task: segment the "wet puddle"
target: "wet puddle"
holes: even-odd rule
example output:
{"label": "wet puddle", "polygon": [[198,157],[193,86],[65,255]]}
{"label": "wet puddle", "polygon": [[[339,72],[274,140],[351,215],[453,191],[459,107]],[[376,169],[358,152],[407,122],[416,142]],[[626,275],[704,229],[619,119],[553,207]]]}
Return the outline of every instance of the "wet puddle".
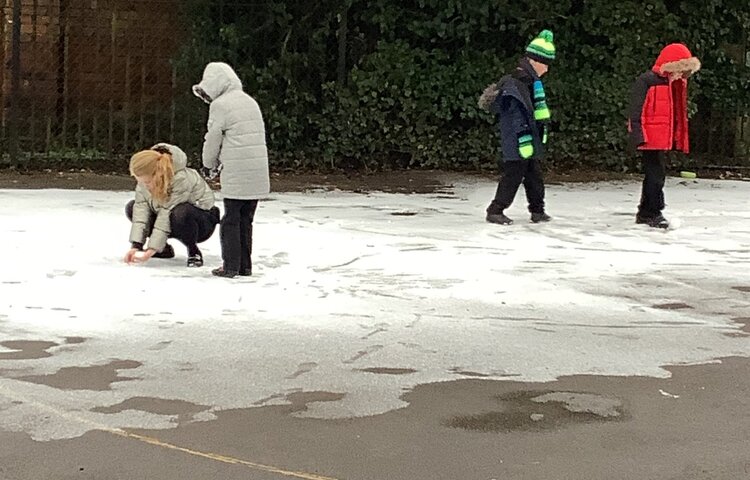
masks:
{"label": "wet puddle", "polygon": [[555,429],[575,424],[623,420],[625,415],[620,399],[595,394],[574,392],[528,391],[521,391],[497,397],[501,410],[471,415],[461,415],[450,418],[445,424],[450,427],[483,432],[541,431]]}

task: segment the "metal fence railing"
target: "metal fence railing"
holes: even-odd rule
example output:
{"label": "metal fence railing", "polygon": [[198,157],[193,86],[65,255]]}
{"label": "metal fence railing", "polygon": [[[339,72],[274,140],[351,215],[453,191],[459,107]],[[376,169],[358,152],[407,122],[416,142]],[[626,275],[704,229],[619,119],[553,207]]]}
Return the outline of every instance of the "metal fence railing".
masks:
{"label": "metal fence railing", "polygon": [[[3,66],[0,83],[0,165],[20,165],[40,160],[46,163],[62,162],[66,165],[91,165],[91,160],[116,160],[157,141],[171,141],[194,150],[200,145],[207,110],[190,94],[190,86],[197,78],[184,78],[174,64],[181,45],[191,41],[179,29],[180,0],[0,0],[0,60]],[[704,104],[690,125],[694,156],[702,162],[750,165],[750,120],[744,112],[719,112]]]}
{"label": "metal fence railing", "polygon": [[0,121],[0,145],[3,163],[20,163],[38,158],[69,161],[76,159],[110,159],[114,156],[125,155],[156,140],[174,140],[194,126],[184,124],[191,116],[181,115],[179,102],[189,91],[189,86],[178,84],[177,74],[170,60],[176,51],[179,33],[174,28],[179,1],[173,0],[0,0],[0,59],[5,67],[0,78],[0,94],[3,106]]}

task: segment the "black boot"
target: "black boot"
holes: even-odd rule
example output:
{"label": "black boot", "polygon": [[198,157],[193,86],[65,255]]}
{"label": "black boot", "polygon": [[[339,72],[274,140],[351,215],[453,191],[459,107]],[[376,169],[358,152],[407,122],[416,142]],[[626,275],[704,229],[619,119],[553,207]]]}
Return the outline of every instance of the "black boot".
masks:
{"label": "black boot", "polygon": [[212,275],[220,277],[228,278],[232,278],[236,277],[239,273],[236,271],[229,270],[225,270],[223,266],[212,270]]}
{"label": "black boot", "polygon": [[175,254],[174,250],[172,246],[168,244],[166,244],[162,251],[158,252],[153,255],[153,258],[158,258],[165,259],[174,258]]}
{"label": "black boot", "polygon": [[549,215],[544,212],[539,213],[535,212],[531,212],[531,220],[533,223],[548,222],[552,220],[553,219]]}
{"label": "black boot", "polygon": [[653,228],[661,228],[665,229],[669,228],[669,223],[667,219],[660,213],[655,216],[649,217],[643,216],[639,214],[636,215],[636,224],[645,224]]}
{"label": "black boot", "polygon": [[486,222],[504,225],[509,225],[513,223],[513,220],[508,217],[501,211],[500,212],[492,213],[488,212],[486,218]]}
{"label": "black boot", "polygon": [[500,224],[505,225],[509,225],[513,223],[513,220],[506,216],[503,212],[505,207],[501,206],[494,199],[487,208],[486,211],[486,221],[490,223]]}

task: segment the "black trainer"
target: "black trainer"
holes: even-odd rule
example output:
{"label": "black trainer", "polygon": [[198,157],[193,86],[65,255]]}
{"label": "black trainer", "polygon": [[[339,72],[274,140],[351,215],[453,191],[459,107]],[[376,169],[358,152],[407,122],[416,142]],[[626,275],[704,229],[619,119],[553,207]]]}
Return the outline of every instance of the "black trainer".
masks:
{"label": "black trainer", "polygon": [[552,220],[553,219],[549,215],[544,212],[539,213],[533,212],[531,214],[531,220],[533,223],[548,222]]}
{"label": "black trainer", "polygon": [[502,211],[498,213],[487,213],[486,220],[487,222],[492,223],[504,225],[509,225],[513,223],[513,220],[506,216]]}
{"label": "black trainer", "polygon": [[661,228],[665,229],[669,227],[669,223],[667,219],[661,214],[651,217],[647,217],[637,214],[636,217],[636,224],[645,224],[653,228]]}
{"label": "black trainer", "polygon": [[173,258],[175,257],[175,253],[173,248],[170,244],[166,244],[162,251],[158,252],[153,255],[153,258],[157,258],[166,259]]}

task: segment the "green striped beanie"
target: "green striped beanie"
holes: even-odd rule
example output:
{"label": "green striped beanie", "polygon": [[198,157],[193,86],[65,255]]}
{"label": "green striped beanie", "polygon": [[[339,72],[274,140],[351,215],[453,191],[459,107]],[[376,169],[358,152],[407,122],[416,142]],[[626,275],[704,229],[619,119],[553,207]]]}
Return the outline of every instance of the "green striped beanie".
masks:
{"label": "green striped beanie", "polygon": [[553,41],[553,33],[549,30],[546,29],[541,31],[537,37],[532,40],[526,49],[526,56],[543,64],[548,65],[555,59],[555,47]]}

